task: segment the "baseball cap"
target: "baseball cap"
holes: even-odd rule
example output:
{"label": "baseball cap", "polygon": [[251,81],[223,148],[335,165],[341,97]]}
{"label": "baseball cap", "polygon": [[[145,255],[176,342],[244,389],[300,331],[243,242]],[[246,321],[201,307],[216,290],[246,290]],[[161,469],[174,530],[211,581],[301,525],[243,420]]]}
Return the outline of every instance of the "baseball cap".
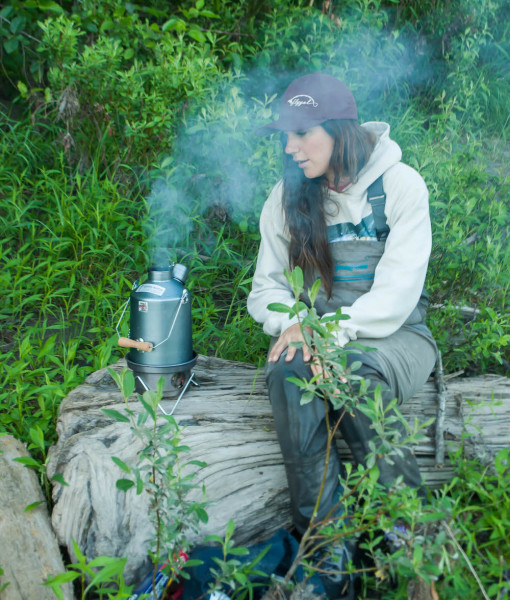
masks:
{"label": "baseball cap", "polygon": [[356,102],[349,88],[341,81],[330,75],[322,73],[313,73],[301,77],[293,81],[288,87],[282,97],[279,118],[271,123],[258,128],[256,132],[262,135],[274,132],[274,130],[293,131],[305,129],[318,125],[330,119],[358,119]]}

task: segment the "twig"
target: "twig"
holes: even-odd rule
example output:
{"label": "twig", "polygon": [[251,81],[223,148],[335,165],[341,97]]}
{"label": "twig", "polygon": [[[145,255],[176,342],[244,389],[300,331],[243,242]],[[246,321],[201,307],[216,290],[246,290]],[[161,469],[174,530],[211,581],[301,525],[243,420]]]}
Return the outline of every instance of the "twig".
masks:
{"label": "twig", "polygon": [[[43,42],[42,41],[23,31],[18,32],[31,40],[40,44]],[[4,16],[0,16],[0,22],[3,20],[7,22],[10,26],[12,24],[11,20],[10,20]],[[35,53],[36,52],[31,50],[31,51]]]}
{"label": "twig", "polygon": [[485,589],[472,564],[468,557],[458,542],[456,538],[454,533],[446,521],[442,521],[442,523],[455,546],[466,562],[475,579],[478,584],[483,595],[485,600],[490,600]]}
{"label": "twig", "polygon": [[466,370],[462,369],[461,370],[451,373],[448,374],[443,376],[443,379],[445,382],[460,376],[464,374]]}
{"label": "twig", "polygon": [[443,374],[443,368],[441,352],[438,352],[438,358],[435,373],[435,381],[438,393],[438,402],[436,423],[435,432],[435,441],[436,447],[435,458],[436,466],[442,466],[444,463],[445,453],[444,430],[444,426],[446,406],[446,398],[447,394]]}

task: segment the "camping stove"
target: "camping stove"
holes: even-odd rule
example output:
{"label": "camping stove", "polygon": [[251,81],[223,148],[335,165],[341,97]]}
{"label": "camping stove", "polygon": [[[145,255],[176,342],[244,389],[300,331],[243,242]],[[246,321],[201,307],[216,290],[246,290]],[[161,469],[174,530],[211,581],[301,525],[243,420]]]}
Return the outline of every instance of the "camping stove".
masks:
{"label": "camping stove", "polygon": [[156,390],[159,379],[163,377],[165,381],[163,392],[165,396],[182,395],[192,380],[191,370],[196,363],[197,358],[192,343],[191,296],[185,286],[188,270],[182,263],[168,266],[153,266],[148,269],[148,280],[141,284],[135,283],[117,326],[117,333],[128,304],[130,308],[130,323],[129,338],[119,336],[118,345],[130,348],[127,358],[127,364],[135,376],[136,392],[141,393],[150,390]]}

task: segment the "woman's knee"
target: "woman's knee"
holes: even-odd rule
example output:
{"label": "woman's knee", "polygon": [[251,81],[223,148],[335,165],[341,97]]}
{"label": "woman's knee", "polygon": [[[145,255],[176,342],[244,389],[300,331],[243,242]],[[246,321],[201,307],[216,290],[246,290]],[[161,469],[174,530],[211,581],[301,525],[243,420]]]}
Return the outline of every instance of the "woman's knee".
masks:
{"label": "woman's knee", "polygon": [[266,379],[269,386],[273,382],[284,382],[289,377],[296,377],[300,379],[307,378],[312,378],[311,369],[308,363],[305,363],[303,359],[302,351],[298,350],[291,361],[286,361],[287,351],[283,352],[278,361],[273,363],[267,362],[265,369]]}

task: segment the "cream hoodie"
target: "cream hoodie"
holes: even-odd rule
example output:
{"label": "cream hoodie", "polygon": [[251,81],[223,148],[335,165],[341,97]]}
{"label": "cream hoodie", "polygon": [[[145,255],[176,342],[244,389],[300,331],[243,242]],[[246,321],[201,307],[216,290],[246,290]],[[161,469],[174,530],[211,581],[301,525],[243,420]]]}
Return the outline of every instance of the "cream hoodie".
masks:
{"label": "cream hoodie", "polygon": [[[386,199],[385,212],[390,230],[383,255],[375,271],[374,282],[369,292],[360,296],[350,307],[342,307],[342,312],[351,318],[339,322],[338,342],[340,346],[359,338],[379,338],[389,336],[400,328],[417,304],[423,288],[431,247],[431,231],[428,202],[428,191],[422,178],[414,169],[400,162],[402,150],[389,136],[390,126],[385,123],[369,122],[362,125],[375,133],[379,139],[367,164],[361,171],[357,182],[352,184],[341,193],[329,192],[328,225],[346,222],[357,224],[372,211],[366,195],[367,188],[382,174]],[[289,270],[288,252],[289,236],[285,223],[282,202],[283,185],[281,180],[273,189],[262,210],[260,221],[261,242],[251,292],[248,298],[248,311],[256,321],[262,323],[266,334],[277,337],[298,319],[289,320],[288,315],[269,311],[266,306],[274,301],[293,306],[294,300],[291,289],[284,275],[284,269]]]}

